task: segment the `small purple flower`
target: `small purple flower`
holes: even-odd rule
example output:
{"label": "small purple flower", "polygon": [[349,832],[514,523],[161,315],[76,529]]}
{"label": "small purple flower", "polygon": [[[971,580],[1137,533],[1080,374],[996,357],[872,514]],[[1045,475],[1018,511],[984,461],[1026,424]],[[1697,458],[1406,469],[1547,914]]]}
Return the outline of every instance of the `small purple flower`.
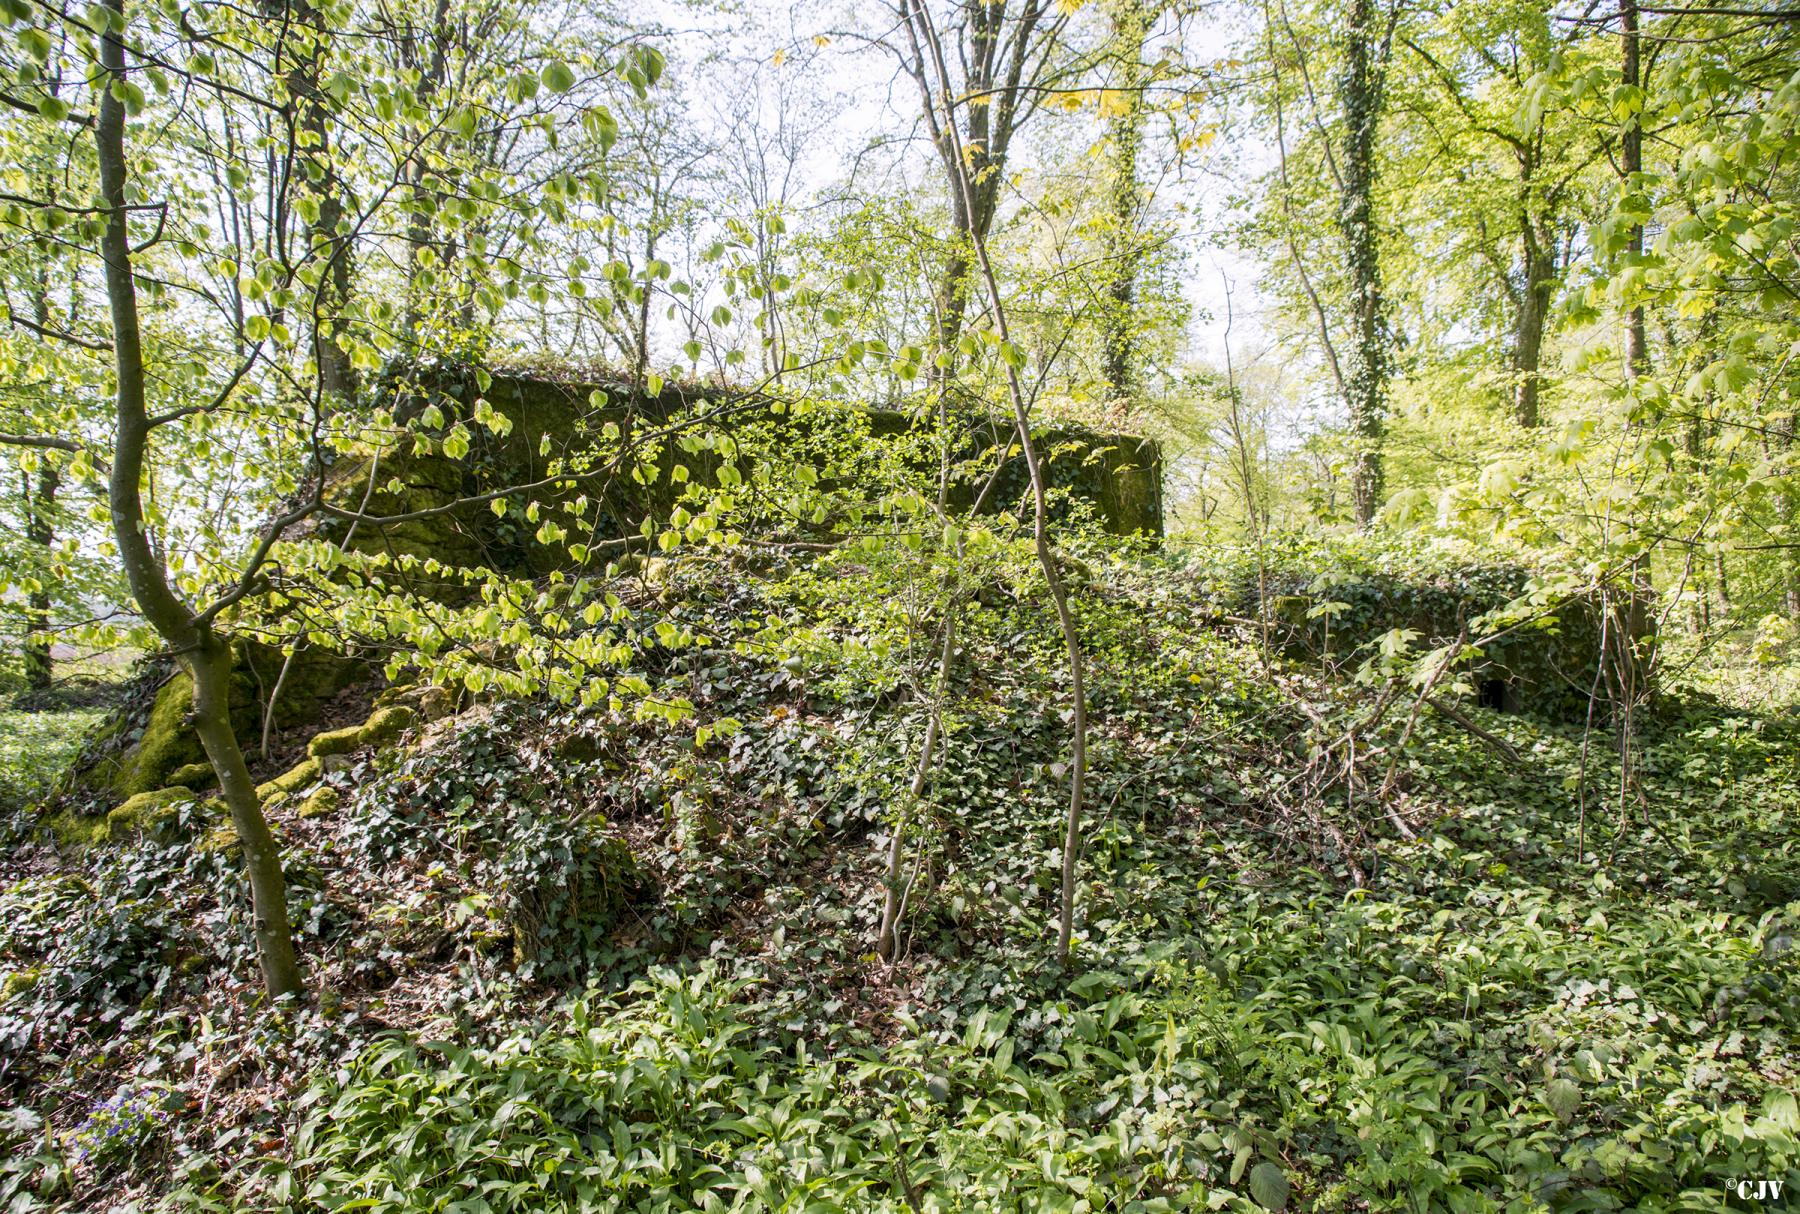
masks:
{"label": "small purple flower", "polygon": [[68,1139],[80,1161],[99,1160],[116,1152],[131,1152],[145,1144],[170,1118],[155,1092],[125,1090],[108,1099],[93,1103],[84,1122],[68,1135]]}

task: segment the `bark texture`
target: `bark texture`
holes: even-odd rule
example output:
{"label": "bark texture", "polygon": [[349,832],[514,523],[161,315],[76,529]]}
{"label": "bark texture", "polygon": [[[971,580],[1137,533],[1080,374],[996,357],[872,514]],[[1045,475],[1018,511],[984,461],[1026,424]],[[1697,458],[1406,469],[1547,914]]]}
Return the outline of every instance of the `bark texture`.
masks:
{"label": "bark texture", "polygon": [[[116,424],[108,489],[112,528],[128,584],[141,613],[190,673],[194,682],[194,723],[221,785],[243,853],[252,895],[255,943],[266,990],[275,997],[300,991],[302,979],[294,951],[279,850],[267,824],[229,717],[231,645],[174,592],[150,541],[141,497],[153,431],[147,414],[146,375],[129,233],[129,168],[125,152],[126,111],[111,87],[101,89],[94,133],[102,197],[108,216],[100,244],[113,333]],[[102,9],[109,19],[99,47],[102,71],[115,82],[127,80],[123,0],[107,0]]]}
{"label": "bark texture", "polygon": [[1372,0],[1350,0],[1339,93],[1344,122],[1342,184],[1339,220],[1345,247],[1351,325],[1344,379],[1351,432],[1355,448],[1352,475],[1352,495],[1356,522],[1365,527],[1372,523],[1384,497],[1383,443],[1391,358],[1390,335],[1385,312],[1375,209],[1376,137],[1382,106],[1382,81],[1387,41]]}

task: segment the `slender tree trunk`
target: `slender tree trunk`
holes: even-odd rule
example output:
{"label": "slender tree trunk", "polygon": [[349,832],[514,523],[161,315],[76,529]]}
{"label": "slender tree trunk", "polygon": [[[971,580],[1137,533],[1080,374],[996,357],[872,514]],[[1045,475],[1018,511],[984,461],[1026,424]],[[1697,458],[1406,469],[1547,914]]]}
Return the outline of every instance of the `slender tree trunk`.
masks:
{"label": "slender tree trunk", "polygon": [[885,891],[882,917],[877,937],[877,954],[883,962],[892,962],[898,954],[898,930],[903,891],[902,882],[906,830],[921,802],[934,764],[936,749],[941,731],[943,699],[947,692],[955,650],[959,607],[952,579],[946,579],[952,591],[943,627],[943,639],[918,760],[905,803],[895,817],[885,864]]}
{"label": "slender tree trunk", "polygon": [[1108,141],[1111,158],[1110,207],[1112,225],[1107,243],[1109,307],[1103,320],[1104,374],[1109,399],[1115,402],[1129,402],[1135,393],[1136,299],[1140,250],[1138,244],[1139,177],[1138,156],[1142,138],[1144,68],[1142,62],[1143,48],[1148,32],[1148,17],[1144,0],[1114,0],[1113,39],[1119,54],[1126,59],[1121,81],[1123,99],[1110,124]]}
{"label": "slender tree trunk", "polygon": [[327,34],[321,12],[308,0],[274,0],[274,8],[291,26],[289,46],[297,49],[285,78],[290,116],[297,136],[293,166],[304,190],[317,206],[315,217],[306,225],[307,260],[317,259],[319,249],[327,250],[319,281],[312,286],[306,308],[319,389],[326,399],[342,403],[353,397],[357,386],[354,369],[339,340],[350,300],[352,267],[348,238],[340,230],[346,214],[342,182],[332,165],[330,146],[331,123],[320,80],[323,72]]}
{"label": "slender tree trunk", "polygon": [[[420,343],[420,326],[425,318],[426,287],[421,283],[423,253],[428,249],[438,260],[441,271],[450,274],[454,255],[448,244],[435,241],[435,216],[446,195],[440,184],[434,184],[429,164],[437,138],[428,139],[421,131],[402,173],[410,188],[407,234],[406,334],[417,350]],[[403,66],[420,73],[416,94],[420,105],[428,111],[437,95],[449,82],[452,49],[457,40],[448,0],[434,0],[429,28],[424,31],[425,47],[421,52],[418,37],[409,21],[401,37],[401,59]]]}
{"label": "slender tree trunk", "polygon": [[935,69],[926,43],[937,40],[923,0],[897,0],[894,12],[906,34],[910,55],[905,64],[920,90],[930,134],[950,183],[951,230],[956,239],[937,290],[936,339],[945,365],[935,368],[936,380],[943,385],[952,381],[958,357],[956,344],[966,319],[975,242],[985,242],[997,209],[1011,138],[1032,107],[1019,108],[1028,66],[1053,40],[1038,41],[1037,34],[1049,8],[1044,0],[1026,0],[1017,12],[1010,11],[1010,0],[987,0],[966,7],[966,42],[958,47],[966,128],[959,127],[957,113],[948,109],[940,118],[932,98]]}
{"label": "slender tree trunk", "polygon": [[[23,649],[24,675],[28,689],[35,692],[48,691],[55,682],[50,629],[52,622],[52,598],[49,579],[46,575],[40,587],[28,594],[26,617],[28,630]],[[56,496],[60,486],[60,472],[47,458],[39,466],[27,505],[26,541],[43,551],[47,566],[54,537],[54,513]]]}
{"label": "slender tree trunk", "polygon": [[266,991],[273,997],[302,991],[303,981],[293,943],[279,846],[263,814],[248,765],[229,718],[229,699],[233,657],[230,645],[207,628],[184,663],[194,680],[194,723],[229,808],[235,832],[242,847],[252,895],[254,939]]}
{"label": "slender tree trunk", "polygon": [[650,268],[654,264],[658,240],[655,227],[656,217],[653,207],[646,237],[644,275],[632,336],[634,344],[633,357],[634,380],[640,385],[647,383],[650,362],[649,337],[651,303],[654,293],[654,278]]}
{"label": "slender tree trunk", "polygon": [[[1641,89],[1639,12],[1637,0],[1622,0],[1620,9],[1622,54],[1621,81],[1626,88]],[[1631,307],[1627,316],[1624,359],[1627,379],[1634,381],[1649,369],[1649,351],[1644,307],[1639,302]],[[1627,118],[1621,138],[1621,170],[1628,189],[1642,170],[1642,129],[1640,113]],[[1644,227],[1634,223],[1628,234],[1628,259],[1634,267],[1642,259],[1644,247]]]}
{"label": "slender tree trunk", "polygon": [[[53,607],[49,576],[43,577],[39,588],[27,595],[26,625],[27,629],[22,652],[23,672],[28,691],[41,692],[49,691],[55,681],[50,631]],[[41,551],[46,576],[52,562],[51,550],[55,533],[55,503],[60,484],[60,472],[45,453],[33,481],[28,481],[26,496],[26,541]],[[50,324],[50,264],[54,247],[45,243],[38,248],[42,260],[34,287],[33,304],[36,322],[41,330]],[[54,197],[52,190],[46,188],[45,197]]]}
{"label": "slender tree trunk", "polygon": [[[140,611],[191,674],[194,682],[194,722],[207,756],[218,776],[243,851],[251,889],[258,960],[268,994],[279,997],[303,989],[293,946],[279,852],[263,814],[229,718],[231,648],[175,594],[147,539],[141,490],[146,471],[151,430],[147,414],[146,374],[130,246],[124,104],[111,88],[102,87],[94,131],[102,198],[107,216],[101,247],[114,348],[116,429],[108,485],[112,527],[126,578]],[[123,0],[102,0],[111,20],[100,41],[101,70],[118,82],[126,79]]]}
{"label": "slender tree trunk", "polygon": [[1376,137],[1382,103],[1380,33],[1372,0],[1351,0],[1340,92],[1345,125],[1340,226],[1345,240],[1353,330],[1345,379],[1351,434],[1356,446],[1352,482],[1355,517],[1360,527],[1371,525],[1384,497],[1383,443],[1390,359],[1374,202],[1376,174]]}
{"label": "slender tree trunk", "polygon": [[[959,357],[957,345],[966,316],[968,298],[967,286],[970,269],[969,261],[958,248],[947,261],[936,292],[933,341],[945,361],[943,365],[934,368],[934,378],[940,388],[954,379]],[[967,229],[957,228],[959,241]]]}
{"label": "slender tree trunk", "polygon": [[[1697,558],[1697,547],[1691,546],[1685,550],[1683,560],[1683,582],[1691,586],[1694,597],[1690,614],[1691,630],[1696,637],[1704,637],[1712,628],[1710,571],[1704,557]],[[1690,463],[1689,475],[1697,482],[1704,479],[1706,468],[1707,427],[1701,410],[1704,402],[1695,406],[1695,411],[1684,428],[1684,447]]]}
{"label": "slender tree trunk", "polygon": [[1517,424],[1524,429],[1534,429],[1540,424],[1540,399],[1542,343],[1555,273],[1553,247],[1527,210],[1521,217],[1521,252],[1524,274],[1515,331],[1513,367],[1515,378],[1514,414]]}
{"label": "slender tree trunk", "polygon": [[[1790,546],[1783,551],[1784,572],[1783,605],[1790,618],[1800,622],[1800,549],[1792,545],[1800,543],[1800,490],[1795,489],[1795,478],[1800,476],[1800,465],[1797,461],[1800,445],[1797,441],[1797,429],[1794,415],[1790,413],[1772,422],[1771,428],[1777,436],[1785,462],[1784,473],[1776,482],[1780,487],[1775,498],[1776,508]],[[1721,587],[1723,587],[1723,555],[1721,551]]]}
{"label": "slender tree trunk", "polygon": [[[1058,561],[1049,538],[1045,471],[1031,432],[1030,406],[1016,366],[1008,359],[1006,377],[1016,434],[1030,479],[1034,508],[1034,547],[1064,643],[1069,682],[1070,788],[1061,853],[1061,886],[1057,953],[1064,966],[1070,958],[1076,889],[1077,854],[1082,838],[1087,769],[1087,704],[1085,690],[1085,662],[1076,621]],[[945,128],[952,133],[951,183],[973,205],[973,186],[955,124],[955,98],[941,46],[927,16],[921,16],[921,31],[929,47],[944,108]],[[1003,348],[1012,346],[1007,314],[982,235],[974,234],[972,248]],[[928,92],[927,110],[934,108]]]}
{"label": "slender tree trunk", "polygon": [[[1639,703],[1651,697],[1652,639],[1649,635],[1653,586],[1648,551],[1633,556],[1625,572],[1627,584],[1616,629],[1613,696],[1621,767],[1621,796],[1635,787],[1634,756],[1635,712]],[[1625,327],[1624,376],[1629,387],[1650,371],[1645,309],[1635,302],[1628,311]],[[1621,0],[1621,84],[1628,88],[1641,88],[1638,0]],[[1642,171],[1641,110],[1627,118],[1621,138],[1621,172],[1628,189]],[[1627,258],[1633,267],[1641,260],[1645,235],[1641,223],[1629,229]]]}

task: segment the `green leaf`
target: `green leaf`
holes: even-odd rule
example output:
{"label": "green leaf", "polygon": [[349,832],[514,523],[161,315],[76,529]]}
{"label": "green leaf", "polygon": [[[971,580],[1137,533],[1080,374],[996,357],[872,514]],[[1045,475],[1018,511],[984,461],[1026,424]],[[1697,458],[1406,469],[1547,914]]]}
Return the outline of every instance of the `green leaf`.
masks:
{"label": "green leaf", "polygon": [[128,115],[135,116],[141,113],[145,103],[145,95],[141,87],[128,80],[115,80],[111,86],[111,93],[123,106]]}
{"label": "green leaf", "polygon": [[1289,1183],[1283,1170],[1277,1165],[1267,1160],[1256,1164],[1251,1170],[1249,1176],[1249,1186],[1252,1197],[1266,1209],[1279,1212],[1286,1209],[1289,1197]]}
{"label": "green leaf", "polygon": [[1566,1078],[1559,1078],[1553,1080],[1547,1085],[1544,1097],[1545,1103],[1559,1120],[1566,1123],[1573,1118],[1581,1102],[1581,1094],[1578,1085]]}
{"label": "green leaf", "polygon": [[40,63],[47,61],[51,48],[51,40],[45,31],[32,27],[27,27],[16,35],[17,42],[28,55]]}
{"label": "green leaf", "polygon": [[576,81],[574,73],[566,63],[559,60],[554,61],[543,68],[540,75],[543,84],[554,92],[561,93],[569,91],[574,85]]}

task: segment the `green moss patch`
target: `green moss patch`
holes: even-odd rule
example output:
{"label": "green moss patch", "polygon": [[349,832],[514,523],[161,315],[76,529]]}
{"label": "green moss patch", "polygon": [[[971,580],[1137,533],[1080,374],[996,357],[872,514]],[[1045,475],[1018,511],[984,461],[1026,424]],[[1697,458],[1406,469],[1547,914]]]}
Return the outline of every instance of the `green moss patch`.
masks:
{"label": "green moss patch", "polygon": [[141,734],[137,741],[120,755],[105,779],[105,791],[114,797],[127,799],[168,786],[172,772],[205,760],[204,749],[189,723],[194,701],[192,678],[183,670],[169,678],[158,690]]}
{"label": "green moss patch", "polygon": [[195,846],[196,851],[203,854],[215,854],[236,855],[241,847],[241,842],[234,826],[227,821],[206,834]]}
{"label": "green moss patch", "polygon": [[0,1005],[7,1003],[15,997],[28,992],[36,987],[39,977],[39,971],[35,969],[22,969],[9,972],[0,980]]}
{"label": "green moss patch", "polygon": [[63,849],[80,850],[105,841],[108,836],[108,823],[106,818],[68,811],[51,815],[43,819],[43,826]]}
{"label": "green moss patch", "polygon": [[415,717],[411,709],[401,704],[381,709],[371,715],[363,728],[364,744],[382,746],[396,739],[413,724]]}
{"label": "green moss patch", "polygon": [[397,739],[416,719],[413,710],[403,705],[394,705],[376,710],[363,725],[322,732],[314,737],[308,745],[308,753],[315,759],[352,753],[366,746],[383,746]]}
{"label": "green moss patch", "polygon": [[352,726],[323,732],[314,736],[308,744],[308,752],[314,759],[350,753],[360,748],[364,743],[364,726]]}
{"label": "green moss patch", "polygon": [[169,787],[137,794],[129,798],[109,812],[105,820],[105,838],[117,840],[134,833],[154,834],[159,832],[173,819],[175,806],[193,801],[193,791],[184,787]]}
{"label": "green moss patch", "polygon": [[210,762],[200,762],[183,765],[171,772],[168,778],[168,786],[194,789],[206,787],[216,783],[216,778]]}
{"label": "green moss patch", "polygon": [[316,782],[322,773],[318,759],[310,757],[285,773],[257,787],[258,799],[266,804],[277,798],[294,794]]}
{"label": "green moss patch", "polygon": [[300,818],[307,819],[329,816],[338,810],[341,800],[338,790],[328,785],[320,784],[301,804],[297,812]]}

